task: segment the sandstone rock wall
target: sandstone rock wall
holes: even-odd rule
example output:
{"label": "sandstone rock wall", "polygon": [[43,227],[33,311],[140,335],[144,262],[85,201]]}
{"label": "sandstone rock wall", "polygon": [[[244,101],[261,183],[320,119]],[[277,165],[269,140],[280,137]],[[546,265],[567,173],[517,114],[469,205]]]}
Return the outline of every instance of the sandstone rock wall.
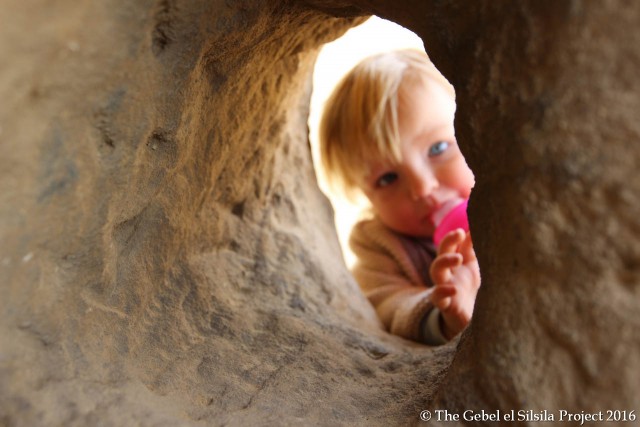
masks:
{"label": "sandstone rock wall", "polygon": [[[637,124],[640,6],[624,1],[523,2],[347,1],[121,1],[56,2],[8,0],[0,17],[0,248],[0,425],[147,425],[348,424],[401,425],[418,421],[420,409],[585,410],[640,409],[637,378],[640,371],[638,327],[640,246]],[[342,263],[328,203],[317,188],[310,160],[306,130],[311,72],[317,49],[371,12],[396,21],[421,35],[433,60],[456,86],[458,97],[457,130],[460,143],[478,179],[471,203],[471,223],[484,277],[473,324],[461,340],[435,350],[386,335]]]}
{"label": "sandstone rock wall", "polygon": [[635,76],[640,66],[639,35],[640,9],[630,2],[524,2],[506,7],[498,2],[479,2],[463,10],[455,3],[432,9],[433,21],[407,19],[406,23],[419,33],[457,89],[458,105],[456,127],[464,152],[478,179],[471,201],[472,226],[484,280],[471,332],[467,335],[433,406],[480,410],[485,408],[547,410],[557,415],[559,410],[594,412],[609,409],[639,409],[637,388],[640,366],[638,319],[640,250],[638,221],[640,180],[637,173],[640,153],[633,145],[640,134],[638,122],[632,118],[639,105],[639,85]]}

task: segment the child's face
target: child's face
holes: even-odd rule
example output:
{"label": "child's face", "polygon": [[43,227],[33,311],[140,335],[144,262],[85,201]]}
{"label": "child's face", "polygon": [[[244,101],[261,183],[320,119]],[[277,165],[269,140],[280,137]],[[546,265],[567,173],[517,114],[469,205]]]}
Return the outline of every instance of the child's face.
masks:
{"label": "child's face", "polygon": [[474,183],[474,177],[457,145],[454,132],[455,101],[442,85],[432,81],[423,83],[402,83],[408,85],[406,93],[410,94],[401,104],[398,110],[398,118],[401,159],[397,164],[383,159],[367,166],[370,172],[365,178],[362,189],[370,201],[376,214],[385,225],[394,230],[403,234],[419,237],[429,237],[433,235],[434,227],[432,216],[440,207],[468,198]]}

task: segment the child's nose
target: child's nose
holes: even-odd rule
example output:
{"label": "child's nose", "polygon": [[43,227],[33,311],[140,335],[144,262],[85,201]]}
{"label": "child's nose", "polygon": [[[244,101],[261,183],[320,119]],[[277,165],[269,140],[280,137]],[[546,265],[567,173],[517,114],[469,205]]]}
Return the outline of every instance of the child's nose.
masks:
{"label": "child's nose", "polygon": [[413,200],[417,200],[425,198],[429,196],[433,193],[434,189],[438,187],[438,182],[432,171],[427,168],[425,170],[415,171],[410,174],[410,195]]}

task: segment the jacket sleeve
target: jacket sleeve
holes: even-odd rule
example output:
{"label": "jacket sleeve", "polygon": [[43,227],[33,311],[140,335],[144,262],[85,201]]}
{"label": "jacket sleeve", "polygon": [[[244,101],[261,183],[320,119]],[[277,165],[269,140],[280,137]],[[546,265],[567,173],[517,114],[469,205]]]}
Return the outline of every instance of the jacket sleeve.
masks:
{"label": "jacket sleeve", "polygon": [[445,342],[439,330],[438,322],[428,321],[437,317],[437,310],[430,301],[432,289],[426,286],[400,237],[374,219],[362,221],[355,226],[351,234],[350,245],[357,259],[352,272],[362,291],[372,304],[385,327],[391,333],[411,340],[433,344],[441,344]]}

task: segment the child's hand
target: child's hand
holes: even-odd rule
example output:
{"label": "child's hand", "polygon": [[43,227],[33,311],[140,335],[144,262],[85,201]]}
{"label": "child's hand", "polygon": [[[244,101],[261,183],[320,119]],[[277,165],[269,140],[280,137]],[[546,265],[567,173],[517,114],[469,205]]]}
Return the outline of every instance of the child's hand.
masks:
{"label": "child's hand", "polygon": [[464,232],[461,228],[448,233],[442,240],[438,249],[438,254],[430,268],[430,275],[435,285],[435,289],[431,297],[434,304],[441,312],[444,323],[443,332],[447,339],[451,339],[465,328],[471,319],[477,292],[480,286],[480,276],[479,265],[473,248],[470,234]]}

